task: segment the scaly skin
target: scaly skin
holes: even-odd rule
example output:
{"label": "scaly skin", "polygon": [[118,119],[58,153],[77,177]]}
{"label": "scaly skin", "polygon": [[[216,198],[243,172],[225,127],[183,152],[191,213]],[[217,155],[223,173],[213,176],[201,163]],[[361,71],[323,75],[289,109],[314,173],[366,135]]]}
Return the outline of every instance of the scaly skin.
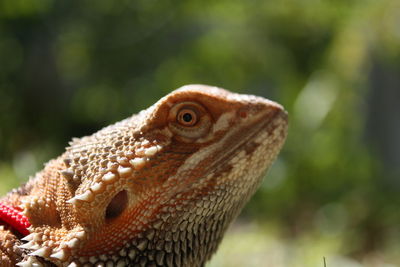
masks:
{"label": "scaly skin", "polygon": [[31,224],[30,233],[24,240],[8,226],[0,227],[0,266],[203,266],[216,250],[225,231],[257,188],[262,178],[283,145],[287,130],[287,116],[280,105],[260,97],[235,94],[218,88],[201,85],[189,85],[174,91],[149,108],[129,118],[101,130],[91,136],[73,140],[62,155],[46,164],[45,168],[20,188],[11,192],[0,201],[10,206],[21,208]]}

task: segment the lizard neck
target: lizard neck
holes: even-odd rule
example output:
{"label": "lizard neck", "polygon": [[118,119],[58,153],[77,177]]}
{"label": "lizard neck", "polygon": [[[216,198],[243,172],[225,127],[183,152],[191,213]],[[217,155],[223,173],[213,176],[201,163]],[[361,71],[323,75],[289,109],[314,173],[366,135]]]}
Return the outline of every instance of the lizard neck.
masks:
{"label": "lizard neck", "polygon": [[[140,234],[133,242],[134,249],[136,256],[134,261],[138,263],[150,262],[154,261],[159,264],[164,262],[169,266],[204,266],[205,262],[209,260],[218,247],[224,233],[233,217],[237,217],[238,211],[227,213],[215,213],[209,216],[203,217],[201,214],[182,212],[179,220],[166,220],[167,225],[159,227],[160,221],[155,221],[153,225],[147,230]],[[201,217],[201,221],[197,220]]]}
{"label": "lizard neck", "polygon": [[231,195],[226,195],[222,192],[213,191],[216,195],[198,195],[195,201],[182,206],[182,202],[179,201],[180,195],[172,199],[163,207],[162,207],[157,215],[157,219],[150,223],[148,228],[138,235],[138,237],[132,242],[133,248],[127,252],[135,255],[133,262],[141,264],[155,262],[161,265],[163,263],[169,266],[204,266],[206,262],[210,259],[217,249],[222,239],[224,234],[232,221],[237,217],[245,204],[256,189],[264,175],[260,175],[258,183],[254,184],[242,201],[236,203],[231,201]]}

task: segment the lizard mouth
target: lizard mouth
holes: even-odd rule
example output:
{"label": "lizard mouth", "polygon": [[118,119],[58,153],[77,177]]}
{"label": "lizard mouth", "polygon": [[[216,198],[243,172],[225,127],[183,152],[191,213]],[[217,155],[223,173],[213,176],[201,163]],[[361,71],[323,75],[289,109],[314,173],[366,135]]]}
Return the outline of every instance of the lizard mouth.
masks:
{"label": "lizard mouth", "polygon": [[[213,156],[213,160],[211,166],[207,167],[208,170],[205,176],[212,174],[216,178],[226,172],[228,172],[232,169],[235,162],[234,158],[238,156],[240,153],[245,154],[243,158],[251,158],[252,154],[257,150],[260,149],[266,153],[261,156],[265,162],[264,170],[272,161],[283,144],[286,137],[288,116],[286,112],[280,108],[276,108],[273,114],[269,113],[245,125],[240,126],[225,140],[220,149],[216,150]],[[270,152],[269,147],[273,148]],[[212,169],[214,173],[210,173]]]}

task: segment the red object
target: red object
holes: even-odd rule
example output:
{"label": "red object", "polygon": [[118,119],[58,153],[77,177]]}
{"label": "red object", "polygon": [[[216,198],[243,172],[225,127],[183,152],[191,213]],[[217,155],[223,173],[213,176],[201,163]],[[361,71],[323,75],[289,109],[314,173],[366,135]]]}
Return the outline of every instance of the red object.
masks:
{"label": "red object", "polygon": [[3,222],[10,226],[14,229],[18,231],[20,233],[25,236],[29,234],[29,232],[27,228],[31,225],[29,222],[28,218],[22,214],[22,212],[13,207],[0,203],[0,222]]}

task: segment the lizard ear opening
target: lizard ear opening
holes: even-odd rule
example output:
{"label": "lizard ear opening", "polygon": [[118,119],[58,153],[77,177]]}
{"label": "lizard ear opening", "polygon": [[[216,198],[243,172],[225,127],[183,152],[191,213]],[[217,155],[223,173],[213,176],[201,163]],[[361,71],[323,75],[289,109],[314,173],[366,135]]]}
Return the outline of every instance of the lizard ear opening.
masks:
{"label": "lizard ear opening", "polygon": [[105,216],[106,221],[108,222],[113,219],[117,218],[126,208],[128,203],[128,195],[126,190],[124,190],[119,192],[119,193],[115,195],[108,205],[106,209]]}

